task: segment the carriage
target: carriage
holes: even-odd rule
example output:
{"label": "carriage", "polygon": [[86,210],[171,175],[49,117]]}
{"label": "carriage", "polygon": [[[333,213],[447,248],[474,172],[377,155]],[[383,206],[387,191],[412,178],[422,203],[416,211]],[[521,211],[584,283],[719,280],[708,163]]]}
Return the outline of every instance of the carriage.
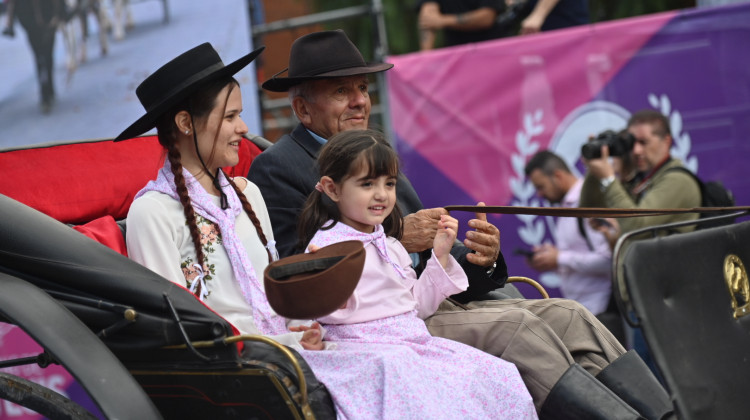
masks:
{"label": "carriage", "polygon": [[[124,217],[136,191],[157,172],[164,158],[154,135],[123,142],[97,141],[2,151],[0,155],[4,176],[0,205],[3,221],[0,225],[4,245],[0,246],[0,277],[5,290],[0,299],[0,318],[21,328],[45,349],[39,357],[2,361],[3,368],[21,363],[62,364],[81,385],[106,418],[251,418],[266,419],[335,418],[330,397],[310,398],[318,393],[310,383],[311,376],[294,351],[263,337],[242,335],[182,287],[173,284],[125,257],[124,235],[115,220]],[[26,406],[49,418],[94,418],[86,409],[38,385],[3,372],[0,387],[1,398]],[[251,158],[261,151],[256,144],[246,140],[241,148],[242,162],[228,172],[246,173]]]}
{"label": "carriage", "polygon": [[[20,327],[44,349],[37,357],[0,361],[0,367],[34,363],[44,366],[62,364],[87,392],[105,418],[225,418],[290,419],[335,418],[332,401],[295,351],[260,336],[239,335],[231,325],[185,290],[126,258],[122,221],[135,194],[162,166],[164,156],[153,135],[116,143],[106,140],[50,145],[0,151],[3,178],[0,184],[0,281],[0,320]],[[746,222],[687,234],[631,240],[664,227],[623,238],[618,245],[615,261],[619,300],[632,322],[641,324],[679,413],[683,419],[746,418],[750,405],[747,397],[750,362],[746,356],[749,345],[750,312],[747,276],[741,261],[749,261],[750,226]],[[6,373],[0,373],[0,397],[32,409],[49,418],[97,418],[84,408],[45,387]],[[256,137],[242,143],[240,164],[227,170],[230,175],[245,175],[253,157],[270,144]],[[694,323],[675,322],[692,314],[699,316]],[[706,357],[703,350],[721,357]]]}

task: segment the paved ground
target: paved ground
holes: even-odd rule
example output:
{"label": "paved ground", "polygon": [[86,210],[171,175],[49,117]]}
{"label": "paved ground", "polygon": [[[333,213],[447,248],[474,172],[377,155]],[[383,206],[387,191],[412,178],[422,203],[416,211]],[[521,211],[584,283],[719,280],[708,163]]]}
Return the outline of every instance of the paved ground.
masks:
{"label": "paved ground", "polygon": [[[134,93],[135,88],[152,70],[180,53],[202,42],[210,41],[219,52],[226,64],[251,51],[246,0],[169,0],[170,22],[163,23],[162,2],[154,0],[134,2],[132,6],[135,28],[121,41],[115,43],[110,35],[110,53],[104,57],[100,55],[97,35],[91,35],[88,41],[88,61],[80,66],[67,84],[63,41],[59,36],[55,45],[55,83],[57,94],[56,105],[49,114],[42,114],[39,105],[39,90],[34,72],[33,58],[23,28],[16,22],[16,38],[0,37],[0,145],[0,149],[13,146],[84,139],[114,137],[142,114],[143,110]],[[243,87],[244,117],[251,130],[257,132],[259,127],[254,72],[248,68],[237,75]]]}

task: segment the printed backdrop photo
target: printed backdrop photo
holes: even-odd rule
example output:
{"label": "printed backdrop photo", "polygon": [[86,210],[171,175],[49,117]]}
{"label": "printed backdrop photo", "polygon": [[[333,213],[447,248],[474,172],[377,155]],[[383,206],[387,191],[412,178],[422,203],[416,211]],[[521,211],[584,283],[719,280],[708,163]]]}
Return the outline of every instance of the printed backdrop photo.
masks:
{"label": "printed backdrop photo", "polygon": [[[39,105],[39,87],[37,83],[33,57],[24,28],[16,21],[14,38],[0,37],[0,149],[47,143],[78,141],[89,139],[113,138],[145,112],[135,94],[135,87],[154,70],[171,58],[203,42],[211,42],[226,64],[252,51],[250,35],[251,31],[246,0],[227,0],[213,1],[191,0],[167,1],[169,18],[165,23],[162,0],[130,2],[134,25],[119,42],[110,34],[108,54],[101,56],[97,24],[89,15],[90,34],[87,40],[87,60],[79,63],[74,73],[67,70],[67,51],[62,36],[59,32],[55,43],[53,73],[57,100],[49,113],[43,113]],[[2,370],[30,380],[62,394],[80,403],[98,416],[99,412],[83,389],[63,367],[54,364],[44,369],[33,363]],[[0,322],[0,359],[5,360],[37,356],[43,350],[19,328]],[[235,76],[243,87],[243,118],[253,133],[260,132],[257,86],[253,69],[249,66]],[[4,400],[0,400],[0,420],[29,420],[42,418],[35,413]],[[46,167],[40,166],[36,170],[54,177]],[[113,19],[113,10],[108,7],[109,18]],[[1,15],[4,28],[6,15]],[[80,28],[76,25],[75,29],[80,37]],[[0,177],[4,168],[0,167]]]}
{"label": "printed backdrop photo", "polygon": [[[227,64],[252,51],[250,22],[246,0],[224,0],[208,2],[200,0],[166,0],[167,12],[162,0],[130,1],[133,25],[119,41],[110,33],[107,37],[108,52],[101,54],[98,24],[92,13],[88,15],[89,36],[84,40],[79,20],[72,20],[66,27],[76,42],[70,47],[60,29],[56,33],[53,51],[52,76],[56,101],[46,114],[40,107],[40,87],[37,79],[34,56],[24,27],[16,20],[14,38],[0,37],[0,149],[44,143],[78,141],[88,139],[113,138],[145,112],[134,91],[137,85],[166,61],[203,42],[210,42]],[[260,117],[257,99],[257,85],[252,64],[235,75],[243,88],[243,116],[252,133],[260,133]],[[112,1],[103,1],[109,21],[116,19]],[[33,3],[42,7],[52,2],[42,1]],[[6,14],[2,14],[0,26],[5,27]],[[86,60],[80,58],[85,44]],[[70,70],[69,62],[73,58],[74,70]]]}

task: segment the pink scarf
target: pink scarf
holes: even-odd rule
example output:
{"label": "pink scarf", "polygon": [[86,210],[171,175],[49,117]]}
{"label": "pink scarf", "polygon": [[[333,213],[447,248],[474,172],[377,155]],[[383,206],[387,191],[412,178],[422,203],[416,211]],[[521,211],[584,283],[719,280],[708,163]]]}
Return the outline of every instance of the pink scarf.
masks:
{"label": "pink scarf", "polygon": [[[239,283],[244,299],[252,307],[254,320],[260,332],[264,334],[280,334],[288,332],[283,319],[274,313],[267,300],[263,287],[260,283],[244,247],[235,230],[235,220],[243,210],[241,202],[235,191],[226,179],[223,172],[219,172],[219,179],[222,190],[227,196],[229,206],[225,211],[215,204],[213,199],[193,176],[190,172],[183,168],[182,171],[193,208],[197,214],[218,225],[222,239],[224,247],[229,257],[235,277]],[[159,172],[157,179],[148,183],[145,187],[136,194],[136,199],[149,191],[156,191],[168,195],[179,202],[179,197],[176,188],[170,163],[167,159],[163,167]],[[267,247],[273,256],[278,256],[274,241],[269,241]]]}
{"label": "pink scarf", "polygon": [[[387,249],[386,238],[382,224],[376,225],[373,233],[363,233],[341,222],[338,222],[330,229],[325,230],[321,229],[316,233],[311,243],[321,247],[348,240],[360,240],[365,245],[372,243],[376,248],[380,256],[391,265],[394,269],[403,279],[407,277],[400,267],[390,256]],[[329,226],[334,222],[329,219],[323,226]]]}

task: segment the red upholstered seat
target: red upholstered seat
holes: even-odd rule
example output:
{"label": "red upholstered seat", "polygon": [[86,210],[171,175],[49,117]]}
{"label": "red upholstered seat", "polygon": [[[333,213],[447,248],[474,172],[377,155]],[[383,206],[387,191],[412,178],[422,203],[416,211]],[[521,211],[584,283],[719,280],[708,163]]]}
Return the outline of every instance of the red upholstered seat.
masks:
{"label": "red upholstered seat", "polygon": [[[135,195],[148,181],[155,178],[164,161],[165,154],[156,137],[152,135],[115,143],[110,140],[99,140],[60,144],[55,144],[0,150],[0,193],[12,198],[38,210],[64,223],[82,225],[77,230],[98,241],[124,254],[125,250],[124,241],[115,221],[125,218]],[[240,149],[240,163],[234,167],[224,169],[229,176],[246,176],[252,159],[262,151],[249,141],[242,141]]]}
{"label": "red upholstered seat", "polygon": [[73,226],[73,229],[102,244],[107,246],[123,255],[127,256],[127,249],[125,239],[119,226],[112,216],[107,215],[93,220],[85,224]]}

